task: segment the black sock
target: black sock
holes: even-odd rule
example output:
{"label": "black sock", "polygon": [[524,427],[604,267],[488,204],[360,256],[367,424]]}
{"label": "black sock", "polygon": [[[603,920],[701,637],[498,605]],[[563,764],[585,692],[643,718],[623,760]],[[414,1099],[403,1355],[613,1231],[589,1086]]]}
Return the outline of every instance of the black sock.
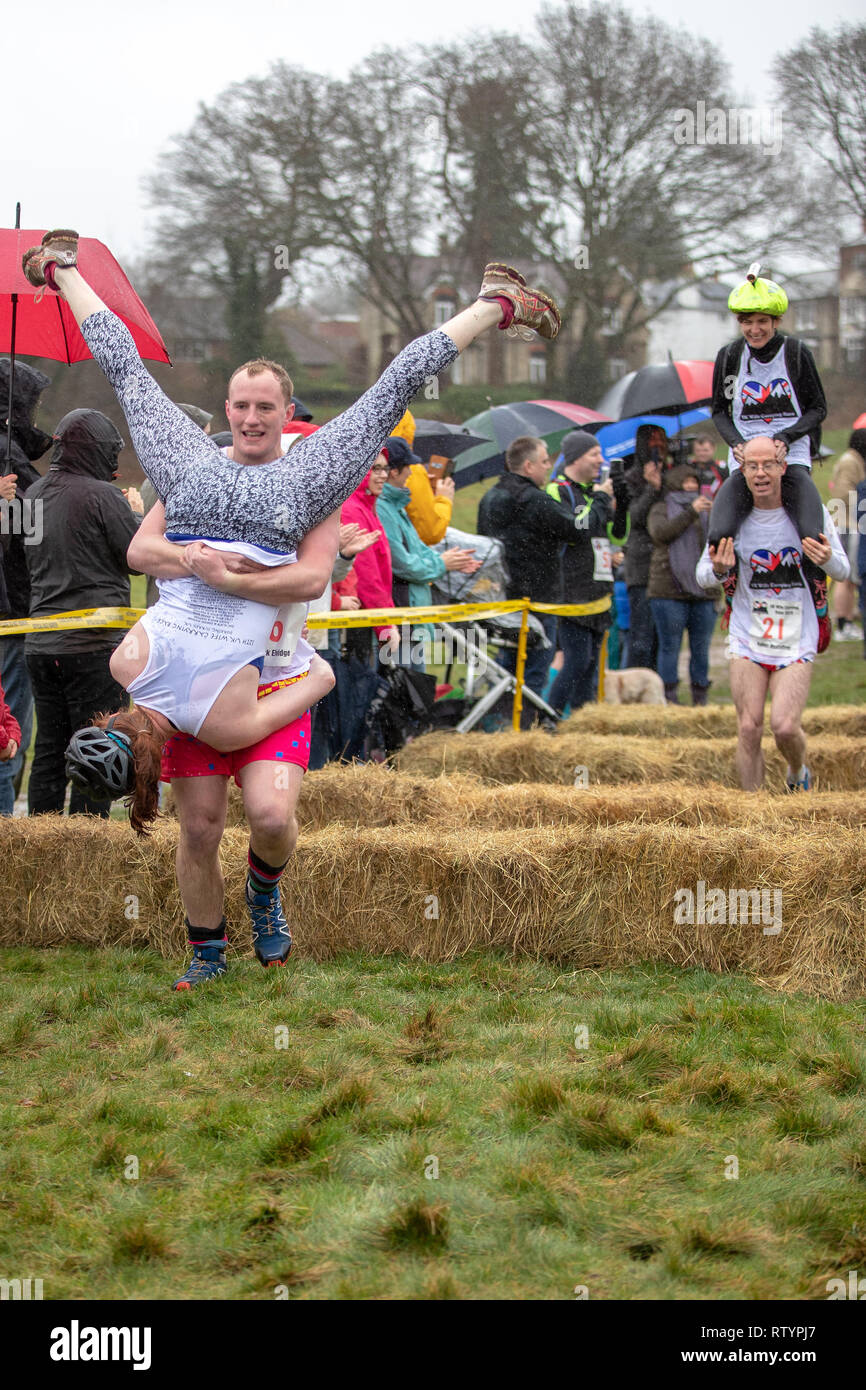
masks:
{"label": "black sock", "polygon": [[288,860],[278,866],[270,865],[256,855],[251,846],[248,849],[248,882],[250,890],[254,893],[272,893],[279,883]]}
{"label": "black sock", "polygon": [[186,917],[185,920],[190,944],[194,946],[207,945],[226,945],[226,920],[225,915],[218,927],[210,929],[193,926]]}

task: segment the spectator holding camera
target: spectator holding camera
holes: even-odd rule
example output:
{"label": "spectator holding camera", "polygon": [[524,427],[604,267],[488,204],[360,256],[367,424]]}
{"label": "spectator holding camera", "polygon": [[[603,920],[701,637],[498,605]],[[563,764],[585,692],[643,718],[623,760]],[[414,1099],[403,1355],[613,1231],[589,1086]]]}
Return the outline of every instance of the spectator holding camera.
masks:
{"label": "spectator holding camera", "polygon": [[697,581],[696,568],[706,541],[712,500],[699,494],[699,473],[686,463],[669,470],[664,481],[662,498],[650,509],[647,526],[653,543],[647,592],[659,638],[658,672],[664,683],[666,700],[678,705],[678,670],[680,649],[684,632],[689,633],[691,693],[693,705],[706,705],[709,686],[709,648],[715,621],[715,600],[721,591],[704,589]]}
{"label": "spectator holding camera", "polygon": [[630,527],[623,577],[627,586],[630,614],[629,666],[655,670],[658,639],[647,590],[653,542],[646,527],[650,510],[661,497],[663,476],[668,462],[668,439],[661,427],[643,425],[637,429],[634,461],[625,476],[629,491],[629,515]]}

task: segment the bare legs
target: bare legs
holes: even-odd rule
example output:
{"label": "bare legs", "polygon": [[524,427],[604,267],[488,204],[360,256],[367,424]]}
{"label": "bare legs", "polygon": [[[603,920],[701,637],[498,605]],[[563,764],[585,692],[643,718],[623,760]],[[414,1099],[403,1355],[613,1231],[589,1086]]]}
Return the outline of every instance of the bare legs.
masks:
{"label": "bare legs", "polygon": [[197,735],[200,740],[221,752],[229,752],[249,747],[299,718],[333,688],[335,680],[331,667],[321,657],[313,657],[307,677],[288,687],[274,692],[260,701],[256,696],[260,673],[249,664],[231,678],[211,708]]}
{"label": "bare legs", "polygon": [[764,707],[769,684],[769,675],[760,665],[743,658],[734,658],[731,662],[730,678],[732,697],[737,711],[738,727],[738,742],[736,754],[736,766],[742,788],[749,791],[759,789],[763,783],[764,773],[764,761],[761,746],[764,716]]}
{"label": "bare legs", "polygon": [[54,265],[54,279],[61,297],[68,303],[79,327],[90,315],[104,310],[108,307],[90,287],[75,267],[62,268]]}
{"label": "bare legs", "polygon": [[214,929],[220,925],[223,915],[225,885],[219,859],[219,846],[224,831],[227,808],[228,783],[226,778],[214,776],[176,779],[171,783],[178,814],[180,830],[176,856],[177,879],[186,916],[192,925],[205,929]]}
{"label": "bare legs", "polygon": [[801,719],[808,695],[811,678],[811,666],[806,663],[797,664],[769,673],[756,663],[743,658],[734,658],[731,662],[731,689],[738,719],[737,770],[743,790],[759,790],[764,780],[764,761],[761,745],[766,697],[769,691],[771,699],[770,726],[777,746],[788,761],[788,774],[795,779],[806,757],[806,739],[801,727]]}
{"label": "bare legs", "polygon": [[491,328],[499,324],[503,316],[503,311],[500,305],[494,301],[477,300],[473,305],[463,310],[440,326],[440,330],[449,336],[461,353],[476,339]]}
{"label": "bare legs", "polygon": [[806,760],[806,739],[801,726],[801,720],[808,696],[812,673],[810,664],[801,663],[786,667],[770,677],[771,711],[770,723],[777,747],[787,759],[789,775],[795,779]]}
{"label": "bare legs", "polygon": [[[187,919],[196,927],[214,931],[223,919],[225,886],[218,853],[225,826],[228,790],[228,778],[214,776],[175,779],[172,784],[180,827],[176,861],[178,882]],[[265,863],[279,865],[289,859],[294,850],[297,837],[295,811],[304,773],[297,765],[271,762],[254,762],[242,768],[243,793],[252,849]]]}

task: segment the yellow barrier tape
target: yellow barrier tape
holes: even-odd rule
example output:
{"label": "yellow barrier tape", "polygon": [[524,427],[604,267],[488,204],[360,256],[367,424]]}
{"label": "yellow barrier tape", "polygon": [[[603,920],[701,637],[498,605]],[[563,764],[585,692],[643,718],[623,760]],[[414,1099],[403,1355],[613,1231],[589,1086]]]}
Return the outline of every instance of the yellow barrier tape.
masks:
{"label": "yellow barrier tape", "polygon": [[[389,626],[407,622],[418,624],[430,621],[452,622],[473,621],[510,612],[520,612],[527,606],[526,599],[497,602],[475,603],[388,609],[335,611],[309,614],[308,625],[311,629],[357,628]],[[103,628],[128,629],[142,617],[146,610],[128,607],[104,607],[68,611],[50,616],[0,621],[0,637],[29,633]],[[528,604],[529,611],[569,616],[588,615],[606,611],[610,606],[610,597],[583,604]]]}
{"label": "yellow barrier tape", "polygon": [[596,614],[608,611],[611,607],[612,600],[611,595],[603,598],[582,604],[558,604],[530,603],[529,608],[530,612],[553,614],[561,616],[583,616]]}
{"label": "yellow barrier tape", "polygon": [[325,629],[397,625],[402,622],[421,623],[433,621],[448,622],[473,621],[510,612],[522,612],[527,606],[529,611],[570,616],[592,615],[606,611],[612,606],[610,596],[584,604],[539,604],[522,600],[442,606],[430,606],[395,609],[361,610],[309,614],[308,628]]}
{"label": "yellow barrier tape", "polygon": [[131,628],[146,610],[126,607],[104,607],[69,611],[49,616],[24,619],[0,620],[0,637],[24,633],[73,630],[95,628]]}

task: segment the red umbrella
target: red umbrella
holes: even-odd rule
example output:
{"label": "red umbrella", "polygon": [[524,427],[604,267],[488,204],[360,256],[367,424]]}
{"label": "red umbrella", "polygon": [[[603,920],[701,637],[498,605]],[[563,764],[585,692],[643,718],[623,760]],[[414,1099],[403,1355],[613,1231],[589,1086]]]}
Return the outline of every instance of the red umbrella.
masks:
{"label": "red umbrella", "polygon": [[863,413],[853,422],[852,429],[862,429],[866,428],[866,413]]}
{"label": "red umbrella", "polygon": [[[21,269],[22,254],[30,247],[41,243],[44,230],[0,229],[0,350],[68,363],[84,360],[91,356],[68,306],[57,294],[46,287],[43,295],[26,280]],[[96,293],[129,328],[142,358],[170,363],[170,359],[157,327],[118,263],[104,244],[94,238],[81,238],[79,242],[79,268]],[[18,299],[13,340],[13,297]]]}

